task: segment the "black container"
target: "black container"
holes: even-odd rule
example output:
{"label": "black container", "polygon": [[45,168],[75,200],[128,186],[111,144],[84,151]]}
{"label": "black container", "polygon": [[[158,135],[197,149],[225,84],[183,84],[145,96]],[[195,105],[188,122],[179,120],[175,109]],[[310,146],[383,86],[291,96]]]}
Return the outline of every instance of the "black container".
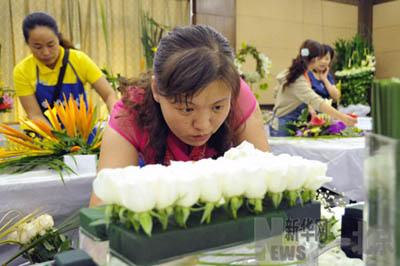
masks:
{"label": "black container", "polygon": [[240,209],[238,213],[238,219],[235,220],[230,217],[221,208],[213,212],[212,223],[208,224],[199,224],[200,218],[195,215],[191,215],[188,221],[186,229],[171,225],[168,226],[168,230],[164,231],[158,226],[153,227],[152,236],[150,237],[141,232],[137,233],[128,229],[121,225],[112,224],[109,231],[110,249],[110,253],[129,264],[142,265],[154,265],[188,255],[201,252],[207,250],[224,248],[252,242],[261,236],[255,234],[255,228],[256,218],[262,218],[257,220],[257,222],[264,220],[270,225],[272,219],[281,218],[283,222],[281,227],[267,232],[264,238],[272,237],[281,233],[285,230],[287,220],[312,220],[317,221],[320,217],[320,203],[315,201],[305,204],[302,206],[298,205],[292,208],[286,207],[282,203],[279,210],[267,210],[259,215],[255,215],[249,212],[244,208]]}
{"label": "black container", "polygon": [[362,259],[363,247],[363,212],[364,204],[360,203],[346,207],[344,215],[342,216],[341,233],[341,248],[349,258],[357,258]]}

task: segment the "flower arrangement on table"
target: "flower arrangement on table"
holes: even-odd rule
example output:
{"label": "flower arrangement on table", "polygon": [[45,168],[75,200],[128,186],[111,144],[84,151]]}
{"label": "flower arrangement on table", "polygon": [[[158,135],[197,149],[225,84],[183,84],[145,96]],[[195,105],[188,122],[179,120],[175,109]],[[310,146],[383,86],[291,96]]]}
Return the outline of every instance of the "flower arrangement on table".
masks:
{"label": "flower arrangement on table", "polygon": [[[341,121],[332,119],[329,115],[325,114],[318,114],[310,119],[309,121],[307,120],[308,112],[307,106],[303,111],[298,121],[288,122],[286,124],[286,129],[290,135],[298,137],[339,137],[352,137],[363,136],[364,132],[356,127],[348,127]],[[347,114],[351,116],[358,117],[352,114]]]}
{"label": "flower arrangement on table", "polygon": [[212,212],[219,208],[223,208],[230,214],[232,218],[236,220],[238,209],[246,207],[255,214],[261,213],[265,206],[271,205],[275,208],[279,207],[284,198],[292,208],[297,200],[308,202],[315,199],[317,189],[327,182],[331,181],[331,177],[326,177],[327,166],[322,162],[304,159],[300,157],[285,154],[277,156],[257,150],[252,144],[245,142],[240,145],[227,151],[224,156],[216,160],[210,159],[205,159],[195,162],[172,162],[170,166],[150,165],[141,168],[134,166],[117,169],[102,169],[93,183],[94,192],[107,205],[105,213],[107,225],[112,221],[125,225],[138,231],[142,229],[147,235],[151,236],[153,225],[153,218],[159,221],[163,229],[167,229],[170,217],[174,217],[177,224],[181,227],[186,227],[186,222],[193,211],[203,211],[199,223],[210,223],[212,219]]}
{"label": "flower arrangement on table", "polygon": [[[76,229],[79,225],[79,220],[78,213],[74,214],[55,227],[53,217],[46,213],[39,215],[40,209],[38,209],[23,217],[23,216],[18,210],[12,210],[6,213],[0,220],[0,245],[9,244],[16,244],[20,245],[20,250],[13,256],[1,265],[6,265],[8,264],[21,255],[25,258],[29,260],[31,264],[52,260],[57,253],[73,249],[71,239],[64,235],[63,234],[71,230]],[[1,226],[3,221],[6,222]]]}
{"label": "flower arrangement on table", "polygon": [[[20,121],[31,133],[26,134],[4,124],[0,123],[0,133],[4,134],[7,141],[4,146],[0,150],[0,172],[19,173],[27,172],[39,166],[46,166],[57,171],[63,180],[63,171],[75,173],[74,171],[63,162],[64,155],[94,154],[98,154],[103,132],[100,128],[102,121],[97,119],[97,108],[93,108],[90,97],[86,106],[82,95],[79,103],[71,96],[67,102],[64,94],[65,106],[61,103],[56,103],[51,111],[45,113],[51,126],[43,121],[37,120],[24,119]],[[100,121],[99,129],[95,128]],[[49,110],[51,110],[49,105],[47,103]]]}
{"label": "flower arrangement on table", "polygon": [[[242,47],[237,53],[234,60],[236,66],[240,75],[246,82],[250,84],[251,88],[253,83],[256,83],[268,78],[270,74],[270,71],[272,63],[270,59],[266,56],[258,51],[255,46],[247,45],[246,43],[242,43]],[[247,55],[251,55],[256,61],[256,72],[245,72],[242,70],[242,66],[246,61]],[[259,85],[259,90],[266,90],[268,87],[268,83],[264,82]],[[259,99],[259,94],[254,92],[255,97]]]}

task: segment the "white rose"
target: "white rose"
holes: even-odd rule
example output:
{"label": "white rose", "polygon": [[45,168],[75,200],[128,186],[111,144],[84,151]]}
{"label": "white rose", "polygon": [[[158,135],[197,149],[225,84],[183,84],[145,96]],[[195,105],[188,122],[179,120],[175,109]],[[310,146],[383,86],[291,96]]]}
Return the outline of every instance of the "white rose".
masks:
{"label": "white rose", "polygon": [[142,174],[144,178],[148,177],[157,179],[157,181],[153,182],[153,188],[155,192],[155,197],[156,202],[155,204],[155,208],[160,210],[170,206],[175,202],[177,197],[176,186],[176,179],[171,173],[168,167],[157,164],[158,165],[148,165],[142,168],[143,172]]}
{"label": "white rose", "polygon": [[200,195],[200,179],[198,173],[193,171],[193,162],[177,162],[174,164],[171,163],[170,167],[171,173],[176,177],[177,199],[176,206],[189,207],[193,206],[199,199]]}
{"label": "white rose", "polygon": [[41,228],[45,230],[54,226],[54,222],[53,217],[47,214],[43,214],[37,218],[39,224]]}
{"label": "white rose", "polygon": [[96,195],[106,204],[116,204],[121,205],[121,201],[120,192],[125,183],[124,178],[124,171],[121,169],[102,169],[97,175],[93,183],[93,190]]}
{"label": "white rose", "polygon": [[222,197],[222,184],[221,179],[215,170],[218,165],[215,160],[208,159],[206,160],[201,160],[196,163],[194,171],[199,172],[200,178],[200,200],[204,202],[208,202],[212,203],[219,202]]}
{"label": "white rose", "polygon": [[32,223],[28,223],[23,227],[23,231],[26,232],[28,238],[30,239],[37,235],[39,232],[37,231],[37,227]]}
{"label": "white rose", "polygon": [[247,183],[244,194],[247,198],[252,199],[263,199],[267,191],[267,185],[265,175],[262,169],[259,164],[251,164],[252,160],[248,160],[246,164],[247,164],[247,166],[244,170],[248,173],[246,175]]}
{"label": "white rose", "polygon": [[270,161],[264,165],[263,170],[266,181],[268,192],[276,193],[280,193],[284,191],[285,190],[287,186],[286,179],[283,177],[287,175],[288,170],[288,166],[287,162],[280,160],[276,160],[276,159]]}
{"label": "white rose", "polygon": [[14,231],[9,234],[8,235],[7,239],[9,240],[13,240],[18,241],[18,232],[16,231]]}
{"label": "white rose", "polygon": [[22,244],[25,244],[29,242],[30,240],[29,234],[25,231],[21,231],[23,232],[20,232],[19,238],[19,242]]}
{"label": "white rose", "polygon": [[136,176],[138,177],[127,179],[125,180],[124,184],[121,188],[120,194],[122,203],[123,207],[124,206],[130,210],[137,213],[151,211],[155,206],[156,198],[154,189],[154,183],[156,179],[147,178],[140,176]]}
{"label": "white rose", "polygon": [[217,170],[217,175],[219,175],[221,179],[222,183],[222,192],[223,196],[227,199],[238,196],[242,196],[244,192],[247,185],[244,166],[241,161],[231,161],[222,157],[217,160],[219,166]]}
{"label": "white rose", "polygon": [[289,161],[288,167],[288,171],[285,177],[287,186],[286,189],[290,191],[296,190],[301,188],[306,180],[307,174],[306,170],[304,166],[304,160],[300,158],[292,157]]}

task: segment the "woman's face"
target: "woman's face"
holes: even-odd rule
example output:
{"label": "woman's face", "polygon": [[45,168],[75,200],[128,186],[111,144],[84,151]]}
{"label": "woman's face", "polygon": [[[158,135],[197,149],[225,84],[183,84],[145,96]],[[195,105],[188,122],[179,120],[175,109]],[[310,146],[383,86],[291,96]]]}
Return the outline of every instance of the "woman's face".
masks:
{"label": "woman's face", "polygon": [[60,53],[59,44],[59,40],[57,36],[52,29],[45,26],[37,26],[29,32],[28,44],[33,54],[37,59],[50,68],[54,68]]}
{"label": "woman's face", "polygon": [[182,102],[183,103],[174,102],[174,99],[164,97],[156,93],[153,85],[153,98],[160,104],[162,113],[169,128],[180,140],[189,145],[194,146],[200,146],[206,143],[210,138],[219,128],[228,116],[230,110],[231,96],[231,89],[222,81],[218,80],[211,83],[199,93],[188,99],[188,103]]}
{"label": "woman's face", "polygon": [[308,67],[307,65],[308,70],[312,70],[316,68],[319,64],[320,58],[318,57],[314,57],[308,65]]}
{"label": "woman's face", "polygon": [[320,58],[318,65],[316,69],[317,70],[322,72],[326,70],[328,67],[331,61],[331,56],[329,52],[328,53]]}

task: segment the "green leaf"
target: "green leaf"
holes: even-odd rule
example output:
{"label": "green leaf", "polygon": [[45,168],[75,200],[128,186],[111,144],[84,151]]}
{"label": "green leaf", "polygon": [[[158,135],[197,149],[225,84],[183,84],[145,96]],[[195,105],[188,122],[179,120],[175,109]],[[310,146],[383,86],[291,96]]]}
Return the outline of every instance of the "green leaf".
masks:
{"label": "green leaf", "polygon": [[261,85],[260,83],[259,89],[262,90],[267,90],[268,86],[268,84],[266,83],[262,83]]}
{"label": "green leaf", "polygon": [[213,210],[215,205],[214,204],[214,203],[207,202],[205,206],[205,209],[204,209],[202,217],[200,223],[203,223],[205,221],[208,223],[206,224],[210,223],[211,219],[211,214]]}
{"label": "green leaf", "polygon": [[139,218],[140,224],[145,233],[149,236],[151,236],[152,228],[153,224],[151,214],[150,216],[149,212],[139,213]]}
{"label": "green leaf", "polygon": [[168,212],[164,209],[165,210],[158,210],[158,216],[156,216],[158,220],[159,220],[162,225],[162,229],[165,230],[167,229],[168,224],[169,216]]}
{"label": "green leaf", "polygon": [[[60,246],[60,252],[67,251],[72,249],[72,241],[69,239],[65,239],[65,237],[63,238],[66,240],[62,241],[62,242]],[[62,236],[61,234],[60,236]]]}
{"label": "green leaf", "polygon": [[140,228],[140,223],[137,217],[136,218],[136,214],[132,212],[128,212],[128,218],[129,220],[132,224],[136,232],[139,232]]}
{"label": "green leaf", "polygon": [[298,191],[296,190],[289,190],[291,191],[286,191],[284,192],[285,198],[289,201],[289,205],[290,207],[294,207],[298,196]]}
{"label": "green leaf", "polygon": [[255,213],[260,214],[258,213],[262,213],[263,210],[262,199],[256,199],[255,202],[255,207],[254,209]]}
{"label": "green leaf", "polygon": [[237,210],[241,207],[243,203],[243,199],[240,197],[233,197],[232,199],[231,197],[230,203],[231,211],[234,219],[237,219]]}
{"label": "green leaf", "polygon": [[107,204],[105,211],[105,215],[106,227],[108,228],[111,222],[112,214],[113,210],[113,206],[114,205],[110,204],[108,206]]}
{"label": "green leaf", "polygon": [[51,251],[55,249],[56,248],[47,241],[49,240],[46,240],[42,242],[43,246],[49,251]]}
{"label": "green leaf", "polygon": [[301,199],[302,198],[304,202],[309,202],[310,200],[310,191],[308,190],[304,191],[303,191],[301,195]]}
{"label": "green leaf", "polygon": [[283,197],[283,193],[282,192],[278,193],[268,192],[268,195],[271,199],[273,203],[273,206],[276,208],[278,208],[281,202]]}

